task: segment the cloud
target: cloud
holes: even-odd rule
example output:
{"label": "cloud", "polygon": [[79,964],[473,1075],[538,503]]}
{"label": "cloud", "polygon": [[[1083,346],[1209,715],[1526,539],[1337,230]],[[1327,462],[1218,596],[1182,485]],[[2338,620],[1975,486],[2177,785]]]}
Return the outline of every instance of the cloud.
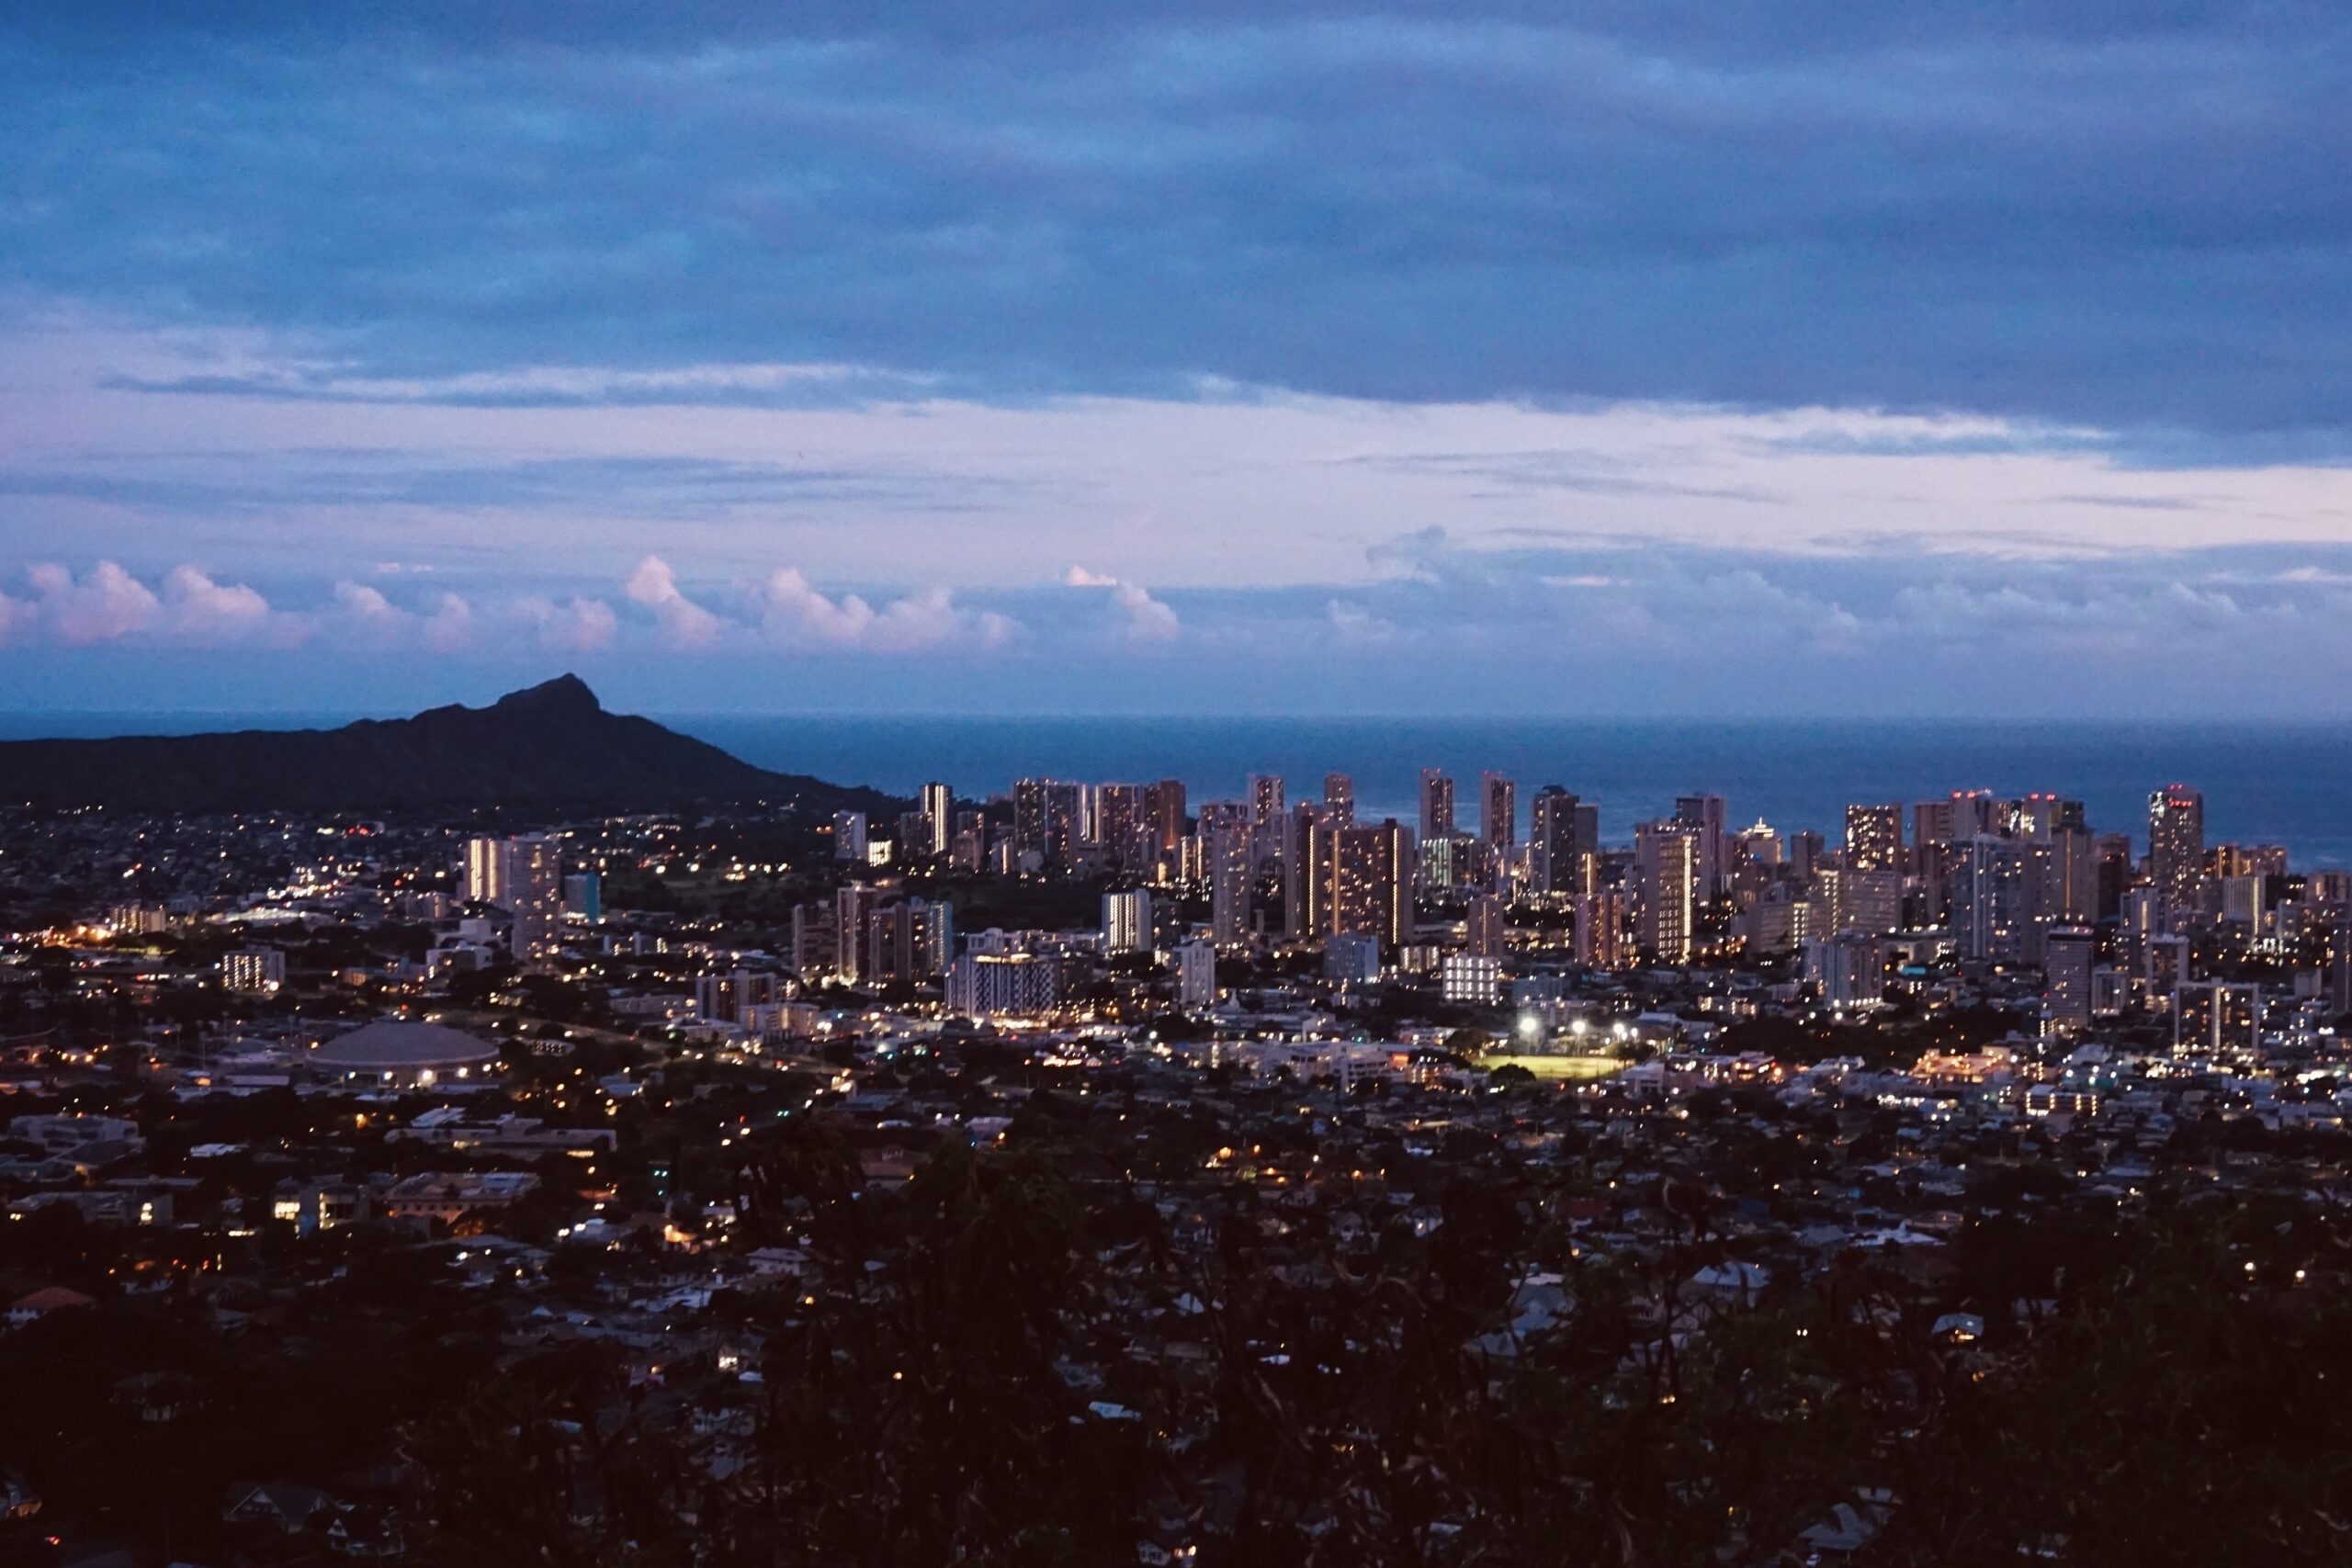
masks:
{"label": "cloud", "polygon": [[252,636],[267,631],[272,620],[271,607],[263,595],[247,585],[220,583],[192,565],[175,566],[165,576],[162,595],[163,622],[169,632],[202,641]]}
{"label": "cloud", "polygon": [[[858,376],[940,377],[992,401],[1107,391],[1185,396],[1205,380],[1403,400],[1658,399],[1741,406],[1986,410],[2051,422],[2218,434],[2221,446],[2305,431],[2342,451],[2352,418],[2352,258],[2330,155],[2347,130],[2338,73],[2352,18],[2320,0],[2157,6],[1568,6],[1479,0],[1435,11],[1324,0],[1261,8],[1151,2],[1107,17],[1040,2],[981,20],[945,6],[650,8],[442,6],[355,21],[287,5],[158,9],[99,25],[52,6],[14,20],[0,130],[20,155],[0,241],[22,288],[180,321],[307,327],[321,339],[290,382],[226,357],[203,382],[222,393],[465,402],[859,398]],[[404,192],[401,223],[385,222],[380,191]],[[579,365],[539,365],[550,340]]]}
{"label": "cloud", "polygon": [[439,596],[433,613],[424,619],[422,628],[422,642],[428,650],[440,653],[458,652],[470,647],[474,637],[474,616],[471,605],[466,599],[455,593],[445,592]]}
{"label": "cloud", "polygon": [[1123,614],[1126,637],[1137,642],[1160,643],[1175,640],[1182,633],[1182,624],[1176,612],[1168,604],[1153,597],[1141,584],[1092,571],[1080,565],[1071,565],[1063,580],[1069,587],[1084,590],[1108,589],[1111,601]]}
{"label": "cloud", "polygon": [[685,597],[678,586],[670,566],[658,556],[648,555],[639,561],[624,586],[628,601],[651,610],[673,645],[684,649],[706,648],[718,637],[721,627],[719,617]]}
{"label": "cloud", "polygon": [[158,616],[162,604],[153,592],[112,561],[100,561],[85,577],[77,580],[66,567],[51,563],[38,565],[28,570],[39,617],[59,641],[76,646],[111,641],[148,628]]}
{"label": "cloud", "polygon": [[761,622],[770,636],[790,643],[826,645],[888,653],[914,651],[965,638],[985,647],[999,647],[1019,629],[1012,619],[997,613],[972,614],[956,605],[948,589],[933,587],[892,601],[877,613],[864,598],[853,593],[832,599],[814,587],[797,569],[782,569],[772,574],[764,588]]}
{"label": "cloud", "polygon": [[516,603],[515,613],[532,627],[539,645],[552,650],[582,654],[602,651],[611,647],[619,632],[618,617],[609,604],[599,598],[575,596],[560,604],[545,597],[528,596]]}
{"label": "cloud", "polygon": [[260,592],[247,585],[221,582],[196,565],[184,563],[166,570],[158,586],[152,586],[112,560],[100,560],[80,576],[61,563],[38,563],[25,572],[30,593],[23,598],[7,597],[0,612],[0,635],[40,639],[68,647],[85,648],[128,640],[195,645],[232,643],[265,637],[282,642],[300,641],[311,627],[301,617],[278,614]]}

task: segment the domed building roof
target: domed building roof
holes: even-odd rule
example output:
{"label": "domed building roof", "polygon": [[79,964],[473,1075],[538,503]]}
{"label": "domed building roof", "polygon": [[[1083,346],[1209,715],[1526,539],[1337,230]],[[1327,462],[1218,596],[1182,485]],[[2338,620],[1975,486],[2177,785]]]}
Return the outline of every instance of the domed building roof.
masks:
{"label": "domed building roof", "polygon": [[337,1070],[391,1072],[478,1066],[496,1061],[499,1049],[471,1034],[439,1025],[416,1021],[381,1021],[362,1026],[322,1044],[311,1059]]}

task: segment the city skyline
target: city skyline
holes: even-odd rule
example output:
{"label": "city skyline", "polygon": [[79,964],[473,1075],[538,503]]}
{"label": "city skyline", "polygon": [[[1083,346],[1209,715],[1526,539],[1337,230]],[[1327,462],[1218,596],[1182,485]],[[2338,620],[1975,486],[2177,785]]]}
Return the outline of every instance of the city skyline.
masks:
{"label": "city skyline", "polygon": [[0,218],[0,664],[36,707],[263,711],[410,705],[580,667],[620,702],[657,710],[935,712],[987,689],[1021,712],[2352,716],[2352,546],[2339,177],[2319,159],[2346,129],[2324,61],[2352,24],[2323,6],[1851,17],[1801,6],[1778,28],[1692,6],[1568,13],[1305,5],[1262,18],[1207,5],[1135,7],[1108,28],[1040,4],[981,28],[951,9],[737,11],[404,7],[328,20],[285,6],[23,16],[0,28],[17,164]]}

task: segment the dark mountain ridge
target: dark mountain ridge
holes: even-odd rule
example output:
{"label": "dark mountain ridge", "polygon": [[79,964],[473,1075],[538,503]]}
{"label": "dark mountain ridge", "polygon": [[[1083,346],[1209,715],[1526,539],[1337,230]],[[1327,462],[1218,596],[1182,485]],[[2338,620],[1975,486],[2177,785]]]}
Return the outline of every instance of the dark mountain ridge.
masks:
{"label": "dark mountain ridge", "polygon": [[322,812],[484,807],[663,809],[720,800],[792,802],[807,809],[888,811],[898,803],[876,791],[833,785],[808,776],[768,772],[646,718],[608,713],[581,679],[568,674],[475,709],[453,705],[393,720],[364,720],[330,730],[251,730],[184,736],[0,742],[0,803],[51,807],[90,806],[161,813],[276,809]]}

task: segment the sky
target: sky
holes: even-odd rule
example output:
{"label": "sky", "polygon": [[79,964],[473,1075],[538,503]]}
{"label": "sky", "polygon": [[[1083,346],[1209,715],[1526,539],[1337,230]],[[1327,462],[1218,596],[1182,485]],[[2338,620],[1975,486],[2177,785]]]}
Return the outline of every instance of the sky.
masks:
{"label": "sky", "polygon": [[1192,3],[378,4],[125,2],[10,9],[0,29],[0,709],[397,712],[579,671],[616,707],[710,712],[2352,717],[2352,9],[2291,1],[1445,4]]}

